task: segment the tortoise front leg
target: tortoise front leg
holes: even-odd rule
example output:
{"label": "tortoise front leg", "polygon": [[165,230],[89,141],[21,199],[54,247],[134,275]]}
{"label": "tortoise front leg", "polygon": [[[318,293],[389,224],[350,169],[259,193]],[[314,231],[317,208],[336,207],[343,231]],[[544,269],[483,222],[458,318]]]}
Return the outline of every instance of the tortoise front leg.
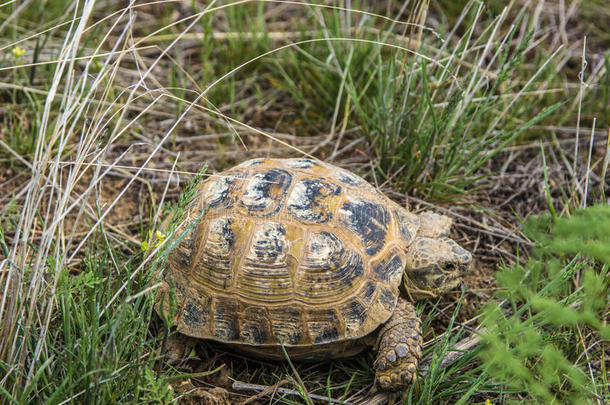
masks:
{"label": "tortoise front leg", "polygon": [[381,327],[377,341],[377,358],[375,362],[376,374],[376,380],[381,389],[399,390],[404,388],[415,381],[417,367],[422,351],[421,323],[415,311],[414,305],[400,297],[394,312],[386,323]]}

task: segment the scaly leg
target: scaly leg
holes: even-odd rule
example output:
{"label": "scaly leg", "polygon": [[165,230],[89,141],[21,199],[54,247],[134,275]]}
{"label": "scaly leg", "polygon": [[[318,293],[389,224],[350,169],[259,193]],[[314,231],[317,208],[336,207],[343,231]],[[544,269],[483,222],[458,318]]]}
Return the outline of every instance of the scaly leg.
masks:
{"label": "scaly leg", "polygon": [[415,311],[413,304],[399,297],[395,311],[389,319],[380,330],[377,342],[377,358],[375,362],[377,383],[382,389],[391,390],[400,390],[410,385],[416,378],[416,372],[422,349],[421,323]]}

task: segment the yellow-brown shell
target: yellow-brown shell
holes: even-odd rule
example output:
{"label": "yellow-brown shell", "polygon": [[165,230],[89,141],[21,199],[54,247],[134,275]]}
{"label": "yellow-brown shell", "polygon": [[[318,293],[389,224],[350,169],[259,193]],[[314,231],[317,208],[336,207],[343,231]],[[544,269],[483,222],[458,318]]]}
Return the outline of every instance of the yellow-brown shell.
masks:
{"label": "yellow-brown shell", "polygon": [[258,159],[246,162],[229,170],[212,176],[200,185],[197,194],[176,234],[190,228],[184,238],[169,254],[164,274],[166,290],[172,284],[178,307],[176,317],[178,330],[186,335],[240,345],[287,346],[307,346],[355,339],[368,335],[389,318],[396,305],[398,290],[406,260],[406,249],[411,243],[419,226],[418,218],[386,198],[361,178],[335,166],[307,159]]}

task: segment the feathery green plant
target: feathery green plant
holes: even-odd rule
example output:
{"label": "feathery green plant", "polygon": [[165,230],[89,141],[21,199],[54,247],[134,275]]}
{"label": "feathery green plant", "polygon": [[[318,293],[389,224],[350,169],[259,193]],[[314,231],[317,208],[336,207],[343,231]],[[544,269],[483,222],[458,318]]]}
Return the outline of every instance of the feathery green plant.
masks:
{"label": "feathery green plant", "polygon": [[577,211],[569,218],[557,218],[555,223],[547,216],[529,220],[525,226],[526,233],[537,242],[538,246],[529,261],[523,266],[504,267],[496,276],[500,291],[497,298],[507,303],[510,310],[508,314],[499,301],[492,301],[484,308],[482,321],[484,346],[479,355],[485,371],[497,381],[531,401],[546,404],[606,402],[610,399],[605,364],[592,364],[588,359],[602,355],[610,339],[610,327],[607,323],[610,298],[610,206],[600,205]]}

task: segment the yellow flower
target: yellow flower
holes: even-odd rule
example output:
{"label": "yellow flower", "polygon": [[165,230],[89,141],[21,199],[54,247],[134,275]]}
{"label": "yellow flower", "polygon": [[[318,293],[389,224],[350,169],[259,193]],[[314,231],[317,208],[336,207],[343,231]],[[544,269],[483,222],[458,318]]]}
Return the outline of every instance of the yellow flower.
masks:
{"label": "yellow flower", "polygon": [[152,232],[153,231],[149,230],[148,235],[148,239],[151,240],[151,244],[149,247],[149,243],[145,240],[141,242],[140,246],[142,251],[147,252],[151,246],[154,248],[158,247],[161,243],[165,240],[166,236],[165,234],[159,231],[156,231],[154,241],[152,237]]}
{"label": "yellow flower", "polygon": [[26,51],[25,49],[18,46],[14,46],[16,47],[13,47],[12,52],[15,58],[18,58],[24,55]]}
{"label": "yellow flower", "polygon": [[159,231],[156,231],[156,234],[155,234],[157,242],[155,246],[156,247],[165,240],[166,236],[165,234]]}
{"label": "yellow flower", "polygon": [[491,401],[488,399],[486,399],[485,404],[486,405],[491,405]]}

